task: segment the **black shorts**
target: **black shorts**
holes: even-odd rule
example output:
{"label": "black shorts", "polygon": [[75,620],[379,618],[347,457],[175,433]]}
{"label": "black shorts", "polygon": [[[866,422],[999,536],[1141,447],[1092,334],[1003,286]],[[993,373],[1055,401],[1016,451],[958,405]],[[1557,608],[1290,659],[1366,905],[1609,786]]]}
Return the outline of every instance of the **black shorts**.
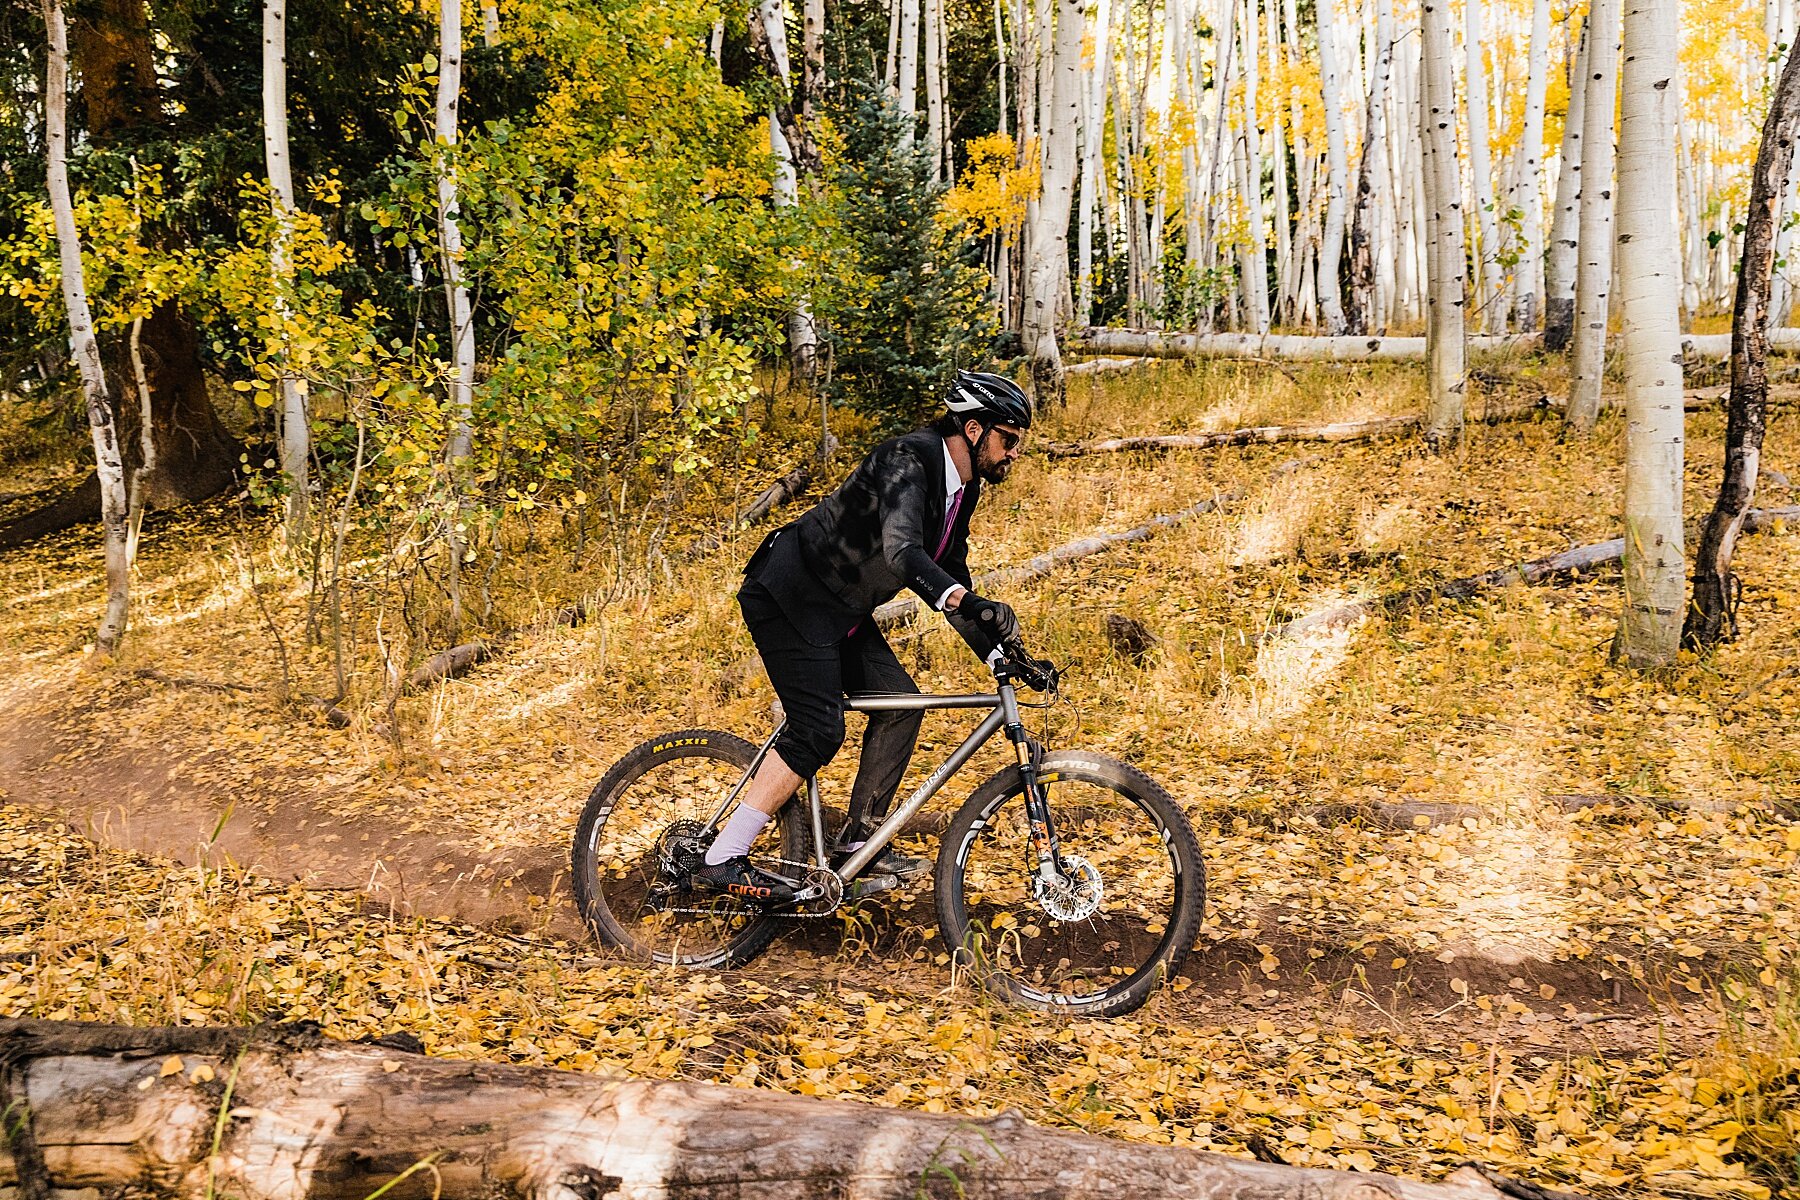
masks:
{"label": "black shorts", "polygon": [[865,618],[845,639],[823,647],[809,643],[785,615],[769,590],[756,579],[746,579],[737,596],[745,621],[785,713],[787,725],[774,747],[789,767],[804,778],[812,776],[833,759],[845,740],[845,692],[918,690],[882,636],[873,617]]}

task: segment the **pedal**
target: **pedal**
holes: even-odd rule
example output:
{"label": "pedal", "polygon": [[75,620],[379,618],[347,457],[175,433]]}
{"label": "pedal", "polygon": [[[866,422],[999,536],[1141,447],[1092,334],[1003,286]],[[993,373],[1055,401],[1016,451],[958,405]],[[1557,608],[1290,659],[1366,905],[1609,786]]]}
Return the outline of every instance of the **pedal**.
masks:
{"label": "pedal", "polygon": [[874,874],[860,877],[851,883],[848,898],[855,900],[898,889],[902,881],[896,876],[888,874]]}

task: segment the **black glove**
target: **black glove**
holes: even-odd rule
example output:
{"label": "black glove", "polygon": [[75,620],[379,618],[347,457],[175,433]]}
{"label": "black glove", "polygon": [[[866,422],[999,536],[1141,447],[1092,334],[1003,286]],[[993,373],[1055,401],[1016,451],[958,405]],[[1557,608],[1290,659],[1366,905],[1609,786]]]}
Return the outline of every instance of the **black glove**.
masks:
{"label": "black glove", "polygon": [[1003,643],[1019,639],[1020,629],[1016,615],[1009,605],[981,597],[970,591],[965,591],[956,609],[946,614],[950,623],[984,662]]}

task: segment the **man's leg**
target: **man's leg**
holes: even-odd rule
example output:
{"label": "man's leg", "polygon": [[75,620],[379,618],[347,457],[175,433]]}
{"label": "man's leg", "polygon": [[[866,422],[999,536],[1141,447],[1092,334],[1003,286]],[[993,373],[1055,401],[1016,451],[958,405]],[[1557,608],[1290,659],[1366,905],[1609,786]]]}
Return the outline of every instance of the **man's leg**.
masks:
{"label": "man's leg", "polygon": [[[849,819],[838,840],[842,847],[862,841],[887,814],[911,758],[923,720],[922,711],[870,713],[849,807]],[[918,688],[872,622],[849,639],[845,677],[850,690],[917,694]]]}
{"label": "man's leg", "polygon": [[748,785],[706,854],[707,866],[715,866],[745,855],[774,813],[792,796],[803,780],[831,760],[844,738],[840,647],[816,647],[805,641],[760,584],[748,580],[738,596],[746,622],[786,714],[786,727]]}

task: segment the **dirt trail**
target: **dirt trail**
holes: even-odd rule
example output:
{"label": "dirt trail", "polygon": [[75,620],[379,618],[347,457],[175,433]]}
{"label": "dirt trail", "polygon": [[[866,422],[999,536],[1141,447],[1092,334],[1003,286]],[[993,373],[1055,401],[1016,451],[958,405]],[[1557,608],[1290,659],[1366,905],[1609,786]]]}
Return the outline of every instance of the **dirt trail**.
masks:
{"label": "dirt trail", "polygon": [[187,863],[226,859],[270,879],[299,881],[312,888],[356,890],[400,913],[576,936],[580,926],[559,899],[566,896],[560,848],[510,848],[484,855],[452,839],[407,833],[396,822],[344,816],[332,803],[332,794],[307,780],[271,779],[255,790],[228,791],[198,762],[142,750],[100,751],[42,717],[0,705],[0,796],[52,813],[98,843]]}
{"label": "dirt trail", "polygon": [[[259,771],[248,786],[230,788],[208,761],[150,749],[102,750],[96,735],[108,714],[44,710],[43,697],[15,694],[0,703],[0,796],[53,814],[102,844],[188,863],[225,858],[269,878],[359,892],[397,913],[460,921],[586,942],[569,900],[563,845],[511,846],[487,854],[449,831],[423,835],[405,830],[401,814],[354,816],[350,795],[294,772]],[[1470,1039],[1581,1054],[1626,1052],[1651,1045],[1703,1046],[1716,1030],[1705,1008],[1604,981],[1595,965],[1557,961],[1490,961],[1474,954],[1445,959],[1396,942],[1351,948],[1296,928],[1272,942],[1223,930],[1191,956],[1180,983],[1153,1005],[1163,1019],[1203,1026],[1275,1021],[1281,1025],[1338,1024],[1449,1041]],[[801,920],[746,972],[793,986],[892,989],[928,995],[946,986],[929,885],[861,907],[851,919]],[[1500,1015],[1479,1011],[1473,1000],[1486,993],[1512,1001]],[[1293,968],[1271,978],[1261,968],[1269,951]],[[1457,999],[1451,980],[1464,981],[1466,996]]]}

